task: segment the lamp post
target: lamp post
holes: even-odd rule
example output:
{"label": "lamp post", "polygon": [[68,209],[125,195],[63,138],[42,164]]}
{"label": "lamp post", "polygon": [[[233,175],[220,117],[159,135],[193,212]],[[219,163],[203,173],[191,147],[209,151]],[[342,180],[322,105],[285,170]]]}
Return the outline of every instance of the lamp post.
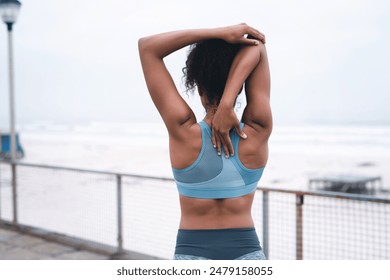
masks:
{"label": "lamp post", "polygon": [[0,15],[2,19],[7,26],[8,34],[8,48],[9,70],[9,89],[10,111],[10,116],[11,150],[11,160],[14,161],[16,160],[16,147],[15,124],[14,99],[14,88],[13,65],[13,53],[12,30],[13,24],[16,22],[19,12],[21,4],[18,0],[0,0]]}
{"label": "lamp post", "polygon": [[9,89],[10,111],[10,125],[11,147],[12,180],[13,200],[13,221],[15,225],[17,222],[17,203],[16,180],[16,168],[15,164],[16,156],[16,146],[15,123],[14,100],[14,88],[13,65],[13,56],[12,33],[12,29],[13,25],[16,21],[20,10],[21,4],[18,0],[0,0],[0,15],[2,19],[7,26],[8,36],[8,48],[9,70]]}

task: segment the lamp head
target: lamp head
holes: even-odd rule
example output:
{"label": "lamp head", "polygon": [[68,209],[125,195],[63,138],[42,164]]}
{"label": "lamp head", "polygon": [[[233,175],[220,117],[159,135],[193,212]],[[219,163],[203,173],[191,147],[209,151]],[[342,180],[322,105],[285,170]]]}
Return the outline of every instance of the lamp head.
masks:
{"label": "lamp head", "polygon": [[0,0],[0,15],[2,19],[7,25],[11,25],[15,23],[17,19],[20,10],[21,4],[19,1],[15,0]]}

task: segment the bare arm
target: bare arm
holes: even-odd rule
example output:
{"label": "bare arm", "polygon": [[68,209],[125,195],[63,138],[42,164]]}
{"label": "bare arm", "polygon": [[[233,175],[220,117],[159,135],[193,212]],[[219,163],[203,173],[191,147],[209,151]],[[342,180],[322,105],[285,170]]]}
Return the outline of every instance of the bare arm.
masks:
{"label": "bare arm", "polygon": [[[245,89],[247,100],[247,105],[244,111],[243,117],[243,121],[247,124],[251,126],[257,131],[266,131],[270,133],[272,126],[272,117],[269,103],[270,91],[270,76],[266,50],[262,43],[255,47],[243,47],[237,55],[234,60],[230,70],[225,90],[216,114],[213,121],[213,142],[220,150],[221,142],[225,147],[225,152],[233,155],[234,151],[229,136],[229,130],[235,126],[239,133],[242,133],[239,127],[239,122],[233,109],[233,104],[241,87],[245,82]],[[240,135],[244,138],[246,136]]]}
{"label": "bare arm", "polygon": [[244,38],[244,34],[249,34],[259,40],[264,40],[264,36],[261,33],[245,24],[242,24],[234,26],[210,29],[198,29],[177,31],[159,34],[139,39],[139,52],[146,83],[150,94],[155,105],[163,119],[166,126],[170,134],[174,135],[183,124],[190,122],[195,122],[195,116],[190,108],[177,91],[171,76],[164,63],[163,58],[167,56],[173,52],[191,44],[204,40],[217,38],[222,39],[230,43],[255,44],[256,40]]}
{"label": "bare arm", "polygon": [[260,57],[259,62],[254,69],[248,78],[245,83],[245,89],[247,101],[247,104],[243,114],[243,121],[259,132],[263,132],[268,136],[272,130],[272,116],[270,104],[270,74],[267,53],[264,45],[259,45],[260,53]]}

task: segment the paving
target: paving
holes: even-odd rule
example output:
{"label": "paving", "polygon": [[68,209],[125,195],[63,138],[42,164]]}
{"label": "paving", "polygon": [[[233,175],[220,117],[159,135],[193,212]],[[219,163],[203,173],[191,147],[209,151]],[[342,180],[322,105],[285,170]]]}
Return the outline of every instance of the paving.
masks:
{"label": "paving", "polygon": [[78,249],[53,242],[48,241],[42,238],[20,233],[12,230],[0,228],[0,260],[102,260],[111,258],[107,255],[98,254],[83,250]]}

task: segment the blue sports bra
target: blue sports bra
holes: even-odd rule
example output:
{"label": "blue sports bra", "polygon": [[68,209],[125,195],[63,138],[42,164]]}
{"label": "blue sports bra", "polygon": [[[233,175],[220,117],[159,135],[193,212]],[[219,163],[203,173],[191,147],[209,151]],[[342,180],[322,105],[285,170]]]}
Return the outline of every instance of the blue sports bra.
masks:
{"label": "blue sports bra", "polygon": [[[256,169],[250,169],[244,166],[239,159],[238,154],[238,145],[240,138],[235,129],[230,134],[233,146],[236,153],[228,159],[223,156],[218,156],[216,150],[213,148],[211,138],[211,130],[207,123],[203,121],[198,123],[201,129],[202,139],[202,146],[198,157],[194,163],[183,169],[176,169],[172,167],[174,179],[175,179],[179,193],[182,195],[195,198],[215,199],[222,198],[230,198],[243,196],[255,191],[257,184],[263,173],[264,167]],[[241,122],[241,128],[245,125]]]}

